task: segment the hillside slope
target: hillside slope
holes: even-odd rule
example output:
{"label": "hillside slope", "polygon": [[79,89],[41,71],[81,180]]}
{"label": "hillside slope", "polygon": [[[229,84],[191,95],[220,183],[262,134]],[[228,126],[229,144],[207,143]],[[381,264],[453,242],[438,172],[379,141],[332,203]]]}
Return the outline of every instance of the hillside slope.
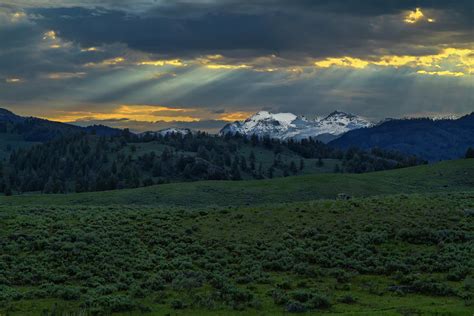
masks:
{"label": "hillside slope", "polygon": [[26,117],[20,116],[6,109],[0,108],[0,138],[5,138],[4,134],[11,134],[18,135],[23,140],[29,142],[45,142],[59,137],[82,132],[105,136],[120,135],[123,131],[102,125],[98,125],[83,127],[65,123],[52,121],[34,117]]}
{"label": "hillside slope", "polygon": [[340,148],[348,148],[353,146],[365,149],[377,147],[384,149],[394,150],[408,154],[414,155],[430,161],[436,161],[450,159],[458,159],[463,157],[468,147],[474,146],[474,113],[455,120],[446,119],[442,120],[420,119],[396,120],[388,121],[371,128],[361,129],[350,131],[339,138],[330,142],[330,145]]}
{"label": "hillside slope", "polygon": [[388,171],[359,174],[326,174],[308,175],[267,180],[236,181],[204,181],[189,183],[175,183],[136,189],[103,192],[62,195],[28,195],[8,197],[0,197],[0,205],[63,205],[67,204],[86,205],[127,205],[131,204],[140,205],[153,205],[198,206],[252,205],[266,203],[305,201],[320,199],[335,199],[339,193],[345,193],[354,196],[369,196],[389,194],[457,191],[474,189],[474,158],[455,161],[446,161],[435,164],[419,166]]}

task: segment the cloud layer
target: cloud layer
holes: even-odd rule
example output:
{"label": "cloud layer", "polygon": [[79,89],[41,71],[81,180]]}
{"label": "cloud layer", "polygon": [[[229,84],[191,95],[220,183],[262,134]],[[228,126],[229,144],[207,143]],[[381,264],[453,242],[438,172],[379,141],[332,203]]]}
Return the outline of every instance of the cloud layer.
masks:
{"label": "cloud layer", "polygon": [[[47,0],[21,1],[0,0],[0,105],[23,114],[87,123],[105,120],[111,124],[130,125],[137,129],[192,123],[200,128],[213,130],[225,120],[236,119],[263,108],[275,111],[291,111],[299,114],[320,115],[338,109],[364,115],[373,119],[414,115],[422,113],[460,114],[472,111],[473,65],[474,44],[472,40],[473,7],[470,1],[367,1],[277,0],[251,1],[247,0],[139,1],[72,1]],[[169,111],[156,116],[148,114],[164,110]]]}

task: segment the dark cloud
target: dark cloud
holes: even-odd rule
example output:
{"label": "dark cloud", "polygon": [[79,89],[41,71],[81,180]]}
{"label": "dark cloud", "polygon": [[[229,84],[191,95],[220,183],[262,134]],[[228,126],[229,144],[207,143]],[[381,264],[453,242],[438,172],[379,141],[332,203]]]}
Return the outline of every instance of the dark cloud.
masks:
{"label": "dark cloud", "polygon": [[[302,56],[321,57],[346,55],[357,56],[377,55],[388,52],[422,54],[426,51],[439,49],[439,45],[461,46],[471,42],[472,19],[472,3],[468,1],[455,1],[448,5],[446,1],[275,1],[253,2],[247,1],[197,2],[180,2],[159,6],[139,15],[124,11],[72,8],[37,9],[32,11],[44,17],[37,22],[45,27],[58,30],[61,36],[85,46],[95,46],[103,44],[123,43],[136,50],[170,56],[190,57],[213,53],[224,53],[230,56],[261,56],[267,54],[278,54],[289,57]],[[437,23],[421,23],[415,26],[403,23],[401,13],[419,6],[437,17]]]}
{"label": "dark cloud", "polygon": [[[364,115],[376,119],[428,112],[461,113],[472,111],[472,82],[465,78],[415,75],[418,69],[407,67],[376,69],[316,69],[311,66],[314,58],[349,56],[371,61],[382,55],[401,55],[421,56],[435,54],[447,47],[472,48],[472,21],[474,16],[472,1],[400,0],[333,1],[311,0],[235,0],[203,1],[125,0],[79,1],[41,0],[27,1],[0,0],[0,104],[25,113],[27,109],[43,107],[45,112],[52,109],[67,111],[77,109],[103,112],[122,104],[156,104],[179,108],[199,108],[216,115],[239,111],[251,112],[263,109],[321,116],[337,109]],[[209,54],[224,54],[222,61],[230,65],[251,64],[255,69],[211,70],[195,63],[181,68],[164,67],[153,69],[137,66],[134,62],[141,59],[180,58],[187,60]],[[218,130],[225,122],[216,120],[187,123],[147,123],[128,120],[102,122],[115,126],[128,126],[137,130],[166,128],[172,126],[211,130]],[[403,23],[404,14],[418,7],[436,23],[421,22],[414,24]],[[128,61],[111,67],[99,67],[102,60],[124,56]],[[58,49],[52,49],[50,40],[44,39],[46,31],[56,31]],[[6,78],[22,78],[21,84],[8,84]],[[17,21],[11,19],[15,11],[26,15]],[[285,69],[301,66],[301,72],[291,73]],[[279,69],[273,72],[255,71],[266,67]],[[49,76],[55,73],[64,80],[52,80]],[[96,51],[82,51],[89,47],[99,47]],[[273,54],[278,56],[270,60],[264,59]],[[88,120],[79,124],[94,123]]]}

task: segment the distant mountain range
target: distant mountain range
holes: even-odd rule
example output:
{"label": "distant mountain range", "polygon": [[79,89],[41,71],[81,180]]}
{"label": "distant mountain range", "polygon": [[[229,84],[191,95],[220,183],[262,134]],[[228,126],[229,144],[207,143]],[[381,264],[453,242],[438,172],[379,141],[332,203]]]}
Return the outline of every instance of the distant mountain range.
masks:
{"label": "distant mountain range", "polygon": [[93,133],[104,136],[110,136],[122,133],[122,130],[109,127],[102,125],[96,125],[85,127],[80,127],[75,125],[47,120],[33,117],[23,117],[15,114],[8,110],[0,108],[0,132],[3,133],[19,134],[25,141],[38,142],[42,142],[70,134],[80,132]]}
{"label": "distant mountain range", "polygon": [[[232,134],[266,136],[282,140],[294,139],[299,140],[311,137],[329,144],[334,147],[345,149],[352,147],[358,147],[362,149],[378,148],[398,151],[405,154],[415,155],[429,161],[452,159],[463,157],[468,147],[474,147],[474,113],[456,119],[448,118],[388,119],[376,124],[356,115],[336,111],[325,117],[310,119],[290,113],[272,113],[265,111],[261,111],[245,120],[228,124],[222,128],[219,135]],[[23,117],[15,114],[8,110],[0,108],[0,133],[6,133],[18,135],[24,140],[30,142],[42,142],[79,132],[92,133],[103,136],[120,135],[125,131],[101,125],[84,127],[32,117]],[[167,128],[162,130],[138,134],[145,135],[190,134],[193,130],[182,128]]]}
{"label": "distant mountain range", "polygon": [[282,140],[291,139],[303,139],[311,137],[322,141],[327,142],[336,138],[340,135],[349,131],[357,129],[370,127],[374,124],[359,116],[338,111],[333,112],[327,116],[322,118],[310,119],[290,113],[278,113],[274,114],[266,111],[261,111],[250,117],[244,121],[239,121],[228,124],[220,131],[221,135],[229,134],[256,135],[262,137],[266,136]]}
{"label": "distant mountain range", "polygon": [[170,128],[166,128],[161,130],[155,131],[149,131],[138,134],[140,136],[150,135],[154,135],[159,136],[157,135],[165,136],[171,134],[178,134],[183,135],[192,134],[194,131],[190,129],[186,128],[176,128],[172,127]]}
{"label": "distant mountain range", "polygon": [[468,147],[474,147],[474,112],[458,119],[430,119],[426,118],[416,119],[410,119],[388,120],[370,128],[349,131],[337,139],[333,140],[328,144],[340,148],[358,147],[363,149],[367,149],[377,147],[383,149],[387,149],[399,151],[403,153],[416,155],[427,160],[432,161],[451,159],[455,159],[463,157]]}

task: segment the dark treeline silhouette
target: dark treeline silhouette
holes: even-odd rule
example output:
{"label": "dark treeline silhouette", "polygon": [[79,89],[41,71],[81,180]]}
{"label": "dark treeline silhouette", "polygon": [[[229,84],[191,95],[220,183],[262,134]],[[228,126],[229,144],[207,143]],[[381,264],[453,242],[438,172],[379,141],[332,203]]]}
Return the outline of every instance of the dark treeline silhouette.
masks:
{"label": "dark treeline silhouette", "polygon": [[[319,141],[311,139],[299,141],[282,141],[265,137],[235,135],[215,136],[200,132],[185,135],[177,134],[158,135],[150,133],[138,136],[124,129],[120,135],[105,136],[90,134],[84,132],[60,138],[25,149],[18,149],[11,154],[9,160],[1,165],[0,190],[6,194],[29,192],[58,193],[98,191],[131,188],[178,181],[260,179],[294,175],[303,172],[306,167],[304,159],[317,159],[316,166],[321,167],[324,163],[322,159],[338,159],[341,163],[336,165],[335,172],[352,172],[357,173],[390,169],[416,165],[424,162],[419,159],[405,156],[398,153],[376,149],[369,151],[352,148],[345,151],[333,148]],[[262,158],[254,152],[258,150],[273,153],[273,163],[264,162]],[[146,143],[150,149],[141,153],[136,149]],[[292,158],[288,159],[288,153]]]}

